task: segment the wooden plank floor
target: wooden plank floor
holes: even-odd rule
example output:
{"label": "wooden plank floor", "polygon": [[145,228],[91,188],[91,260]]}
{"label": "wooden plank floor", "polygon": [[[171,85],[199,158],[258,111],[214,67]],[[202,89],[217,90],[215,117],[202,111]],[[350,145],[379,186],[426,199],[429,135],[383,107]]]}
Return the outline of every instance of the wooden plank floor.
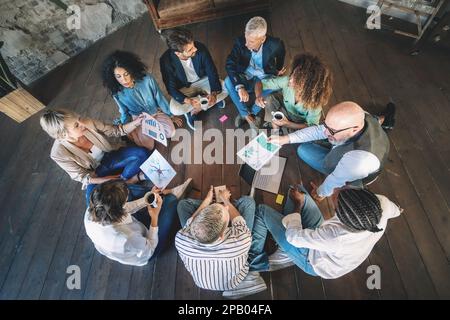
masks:
{"label": "wooden plank floor", "polygon": [[[329,106],[344,100],[354,100],[370,112],[379,112],[390,99],[398,105],[397,127],[390,134],[391,150],[385,171],[371,189],[399,203],[405,210],[402,216],[391,221],[384,236],[364,263],[353,272],[337,280],[324,280],[309,276],[294,267],[263,275],[269,290],[250,298],[266,299],[450,299],[450,58],[448,52],[431,47],[415,57],[407,55],[410,40],[387,33],[370,31],[363,28],[366,17],[364,10],[332,0],[285,0],[276,2],[271,11],[260,13],[268,20],[270,33],[283,39],[287,49],[287,64],[294,55],[307,51],[320,56],[331,66],[335,77],[334,92]],[[0,154],[0,299],[221,299],[220,293],[197,289],[173,247],[144,267],[125,266],[107,259],[96,252],[83,227],[84,196],[78,186],[48,158],[52,142],[40,128],[37,114],[19,126],[1,113],[0,120],[2,150]],[[166,48],[148,17],[144,15],[91,47],[35,84],[31,90],[51,107],[65,107],[86,115],[110,121],[118,116],[117,108],[101,84],[100,65],[105,56],[115,48],[137,52],[162,86],[158,58]],[[174,166],[179,172],[172,184],[178,184],[188,177],[194,177],[194,188],[190,195],[195,198],[204,197],[210,184],[230,186],[234,197],[248,193],[249,187],[238,178],[238,165],[222,164],[182,164]],[[250,15],[243,15],[190,26],[197,39],[207,44],[217,64],[221,77],[225,76],[224,64],[234,37],[241,34]],[[282,148],[281,155],[289,158],[280,192],[286,192],[289,183],[319,181],[323,178],[296,158],[295,145]],[[212,109],[202,116],[204,129],[215,128],[222,131],[233,128],[233,120],[237,113],[228,99],[224,110]],[[66,286],[66,267],[77,264],[81,269],[81,290],[68,290]],[[371,265],[379,265],[382,273],[381,290],[368,290],[366,268]],[[280,209],[273,194],[257,192],[255,199]],[[320,205],[326,218],[332,217],[331,203],[325,201]],[[192,155],[201,154],[209,142],[203,142],[202,146],[192,146]],[[167,157],[178,142],[172,142],[168,149],[159,149]],[[231,118],[222,124],[217,119],[224,114]]]}

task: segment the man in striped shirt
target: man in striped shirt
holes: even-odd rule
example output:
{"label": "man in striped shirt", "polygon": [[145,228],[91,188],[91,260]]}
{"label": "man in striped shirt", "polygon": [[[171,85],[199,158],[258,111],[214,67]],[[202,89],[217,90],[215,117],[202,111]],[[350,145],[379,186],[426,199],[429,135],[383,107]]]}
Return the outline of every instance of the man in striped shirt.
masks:
{"label": "man in striped shirt", "polygon": [[265,290],[267,286],[258,271],[267,271],[269,266],[266,255],[262,252],[258,252],[251,248],[264,247],[258,244],[252,244],[252,231],[255,215],[256,204],[252,197],[242,197],[236,201],[234,206],[230,200],[231,194],[229,190],[218,192],[223,204],[213,202],[213,188],[212,186],[204,200],[186,199],[181,201],[177,207],[182,229],[176,234],[175,245],[186,268],[192,276],[196,285],[204,289],[224,291],[222,296],[236,299]]}

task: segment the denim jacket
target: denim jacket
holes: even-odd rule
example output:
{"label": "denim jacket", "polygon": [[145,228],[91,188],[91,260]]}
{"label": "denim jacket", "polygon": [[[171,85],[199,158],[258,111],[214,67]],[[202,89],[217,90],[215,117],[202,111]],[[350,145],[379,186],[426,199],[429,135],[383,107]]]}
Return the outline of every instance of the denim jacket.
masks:
{"label": "denim jacket", "polygon": [[146,112],[151,115],[156,114],[159,107],[167,116],[172,116],[168,103],[157,83],[154,77],[149,74],[147,74],[144,78],[136,82],[134,88],[122,88],[122,90],[112,96],[118,105],[121,116],[120,119],[121,123],[124,124],[130,121],[132,115],[137,116],[144,112]]}

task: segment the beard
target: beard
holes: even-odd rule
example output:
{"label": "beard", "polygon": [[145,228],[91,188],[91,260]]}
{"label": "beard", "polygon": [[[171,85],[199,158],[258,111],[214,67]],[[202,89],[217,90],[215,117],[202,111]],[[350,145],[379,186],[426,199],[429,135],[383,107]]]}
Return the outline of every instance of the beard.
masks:
{"label": "beard", "polygon": [[333,145],[333,147],[340,146],[346,143],[349,139],[347,138],[348,139],[340,140],[332,140],[328,139],[329,143]]}

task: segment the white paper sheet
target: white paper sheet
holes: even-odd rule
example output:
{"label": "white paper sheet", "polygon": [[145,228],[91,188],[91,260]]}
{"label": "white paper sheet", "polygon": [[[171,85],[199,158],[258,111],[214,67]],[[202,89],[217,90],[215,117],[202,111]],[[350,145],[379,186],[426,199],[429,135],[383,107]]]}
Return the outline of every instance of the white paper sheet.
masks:
{"label": "white paper sheet", "polygon": [[164,189],[176,175],[176,172],[163,156],[155,149],[152,154],[140,167],[145,174],[153,183],[153,184],[159,188]]}
{"label": "white paper sheet", "polygon": [[142,122],[141,127],[142,125],[142,133],[148,136],[161,143],[165,146],[167,146],[167,139],[163,129],[161,125],[155,118],[150,115],[146,113],[145,112],[145,117]]}
{"label": "white paper sheet", "polygon": [[256,137],[252,140],[243,148],[236,153],[241,159],[255,170],[258,171],[278,152],[281,147],[281,145],[270,143],[267,140],[267,135],[263,132]]}

